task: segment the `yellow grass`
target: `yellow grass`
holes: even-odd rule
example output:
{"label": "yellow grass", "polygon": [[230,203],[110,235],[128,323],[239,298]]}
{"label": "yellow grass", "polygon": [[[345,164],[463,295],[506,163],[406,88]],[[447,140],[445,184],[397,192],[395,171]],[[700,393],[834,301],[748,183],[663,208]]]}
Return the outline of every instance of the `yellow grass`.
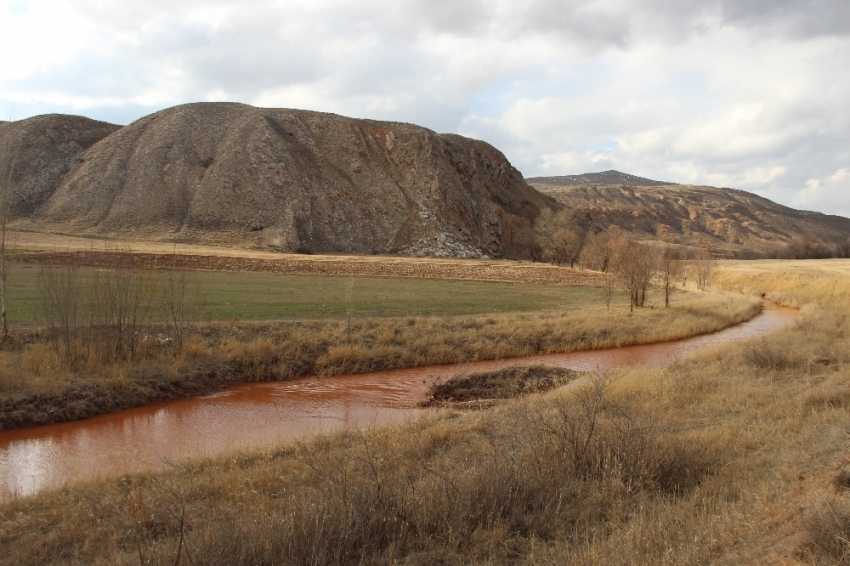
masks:
{"label": "yellow grass", "polygon": [[441,411],[400,426],[341,433],[297,445],[186,464],[162,473],[130,476],[18,500],[0,507],[0,561],[11,564],[68,563],[324,564],[543,563],[572,564],[847,564],[850,559],[850,502],[847,436],[850,426],[850,316],[840,292],[813,297],[813,289],[829,289],[823,278],[850,289],[850,279],[833,278],[812,262],[794,283],[766,270],[750,282],[734,268],[719,274],[715,280],[745,286],[802,306],[815,298],[820,304],[805,306],[798,323],[764,338],[709,350],[663,369],[634,368],[586,379],[545,395],[534,395],[473,413]]}

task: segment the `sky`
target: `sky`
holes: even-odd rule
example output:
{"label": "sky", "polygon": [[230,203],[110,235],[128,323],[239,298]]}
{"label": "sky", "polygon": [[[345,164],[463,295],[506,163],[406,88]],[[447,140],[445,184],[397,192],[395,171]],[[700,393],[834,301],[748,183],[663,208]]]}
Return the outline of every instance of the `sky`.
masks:
{"label": "sky", "polygon": [[124,125],[161,108],[197,101],[232,101],[267,107],[311,109],[361,118],[401,121],[481,139],[499,148],[526,177],[577,174],[613,169],[662,181],[730,187],[751,191],[791,207],[850,216],[850,0],[241,0],[0,0],[0,119],[18,120],[44,113],[79,114]]}

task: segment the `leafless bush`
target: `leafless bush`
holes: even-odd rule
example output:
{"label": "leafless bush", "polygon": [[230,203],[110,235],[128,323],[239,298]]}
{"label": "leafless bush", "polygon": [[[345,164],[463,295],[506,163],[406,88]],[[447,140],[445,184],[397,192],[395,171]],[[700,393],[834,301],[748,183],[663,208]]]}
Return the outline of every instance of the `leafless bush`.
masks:
{"label": "leafless bush", "polygon": [[42,265],[39,280],[39,296],[48,336],[58,356],[69,366],[73,365],[79,357],[78,344],[80,298],[80,284],[78,276],[78,267],[74,261],[59,265]]}
{"label": "leafless bush", "polygon": [[116,254],[117,261],[107,268],[94,268],[91,286],[91,321],[90,330],[95,336],[93,342],[98,346],[103,360],[126,359],[134,357],[142,340],[145,327],[151,320],[157,288],[157,281],[155,275],[147,270],[137,268],[134,264],[132,252],[127,250]]}
{"label": "leafless bush", "polygon": [[175,269],[177,265],[173,265],[161,273],[158,282],[162,297],[163,312],[169,331],[175,352],[181,352],[186,338],[188,312],[198,294],[196,282],[187,271]]}

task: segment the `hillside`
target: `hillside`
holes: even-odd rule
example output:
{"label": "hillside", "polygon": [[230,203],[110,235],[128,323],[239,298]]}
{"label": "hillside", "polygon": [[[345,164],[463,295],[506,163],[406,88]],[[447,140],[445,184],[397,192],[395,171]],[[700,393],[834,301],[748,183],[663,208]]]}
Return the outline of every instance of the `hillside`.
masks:
{"label": "hillside", "polygon": [[613,229],[632,239],[660,241],[688,246],[707,247],[720,255],[728,257],[746,257],[754,255],[770,255],[796,239],[829,244],[845,243],[850,235],[850,219],[813,212],[799,211],[747,192],[733,189],[702,186],[669,185],[659,186],[633,186],[590,184],[567,186],[550,186],[529,178],[530,183],[543,193],[553,197],[566,206],[577,211],[590,229]]}
{"label": "hillside", "polygon": [[[43,116],[14,123],[5,143],[24,149],[15,170],[14,197],[33,204],[15,208],[16,229],[123,239],[229,245],[286,251],[401,254],[464,257],[524,257],[529,255],[532,223],[541,207],[558,205],[531,188],[498,150],[483,142],[454,135],[442,135],[415,125],[361,120],[310,111],[259,108],[233,103],[200,103],[175,107],[147,116],[126,127],[103,125],[111,133],[74,155],[71,167],[50,152],[29,150],[38,132],[72,120],[69,116]],[[39,163],[48,163],[57,173],[42,178]],[[38,198],[24,198],[32,185],[39,186]]]}

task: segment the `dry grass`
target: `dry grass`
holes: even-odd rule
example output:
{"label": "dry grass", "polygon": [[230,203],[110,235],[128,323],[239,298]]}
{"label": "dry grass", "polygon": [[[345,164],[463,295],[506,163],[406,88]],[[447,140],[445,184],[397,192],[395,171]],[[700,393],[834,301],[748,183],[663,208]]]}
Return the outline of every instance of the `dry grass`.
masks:
{"label": "dry grass", "polygon": [[0,352],[0,429],[71,420],[150,403],[209,392],[240,382],[289,379],[308,374],[335,375],[562,352],[665,341],[714,331],[752,317],[760,308],[760,302],[735,296],[699,295],[681,300],[669,309],[641,310],[631,315],[623,310],[601,310],[449,317],[353,320],[350,329],[345,322],[313,321],[242,324],[212,324],[196,326],[188,333],[183,350],[177,354],[154,339],[143,341],[136,361],[104,364],[96,358],[84,359],[73,372],[63,366],[53,351],[37,340],[13,352]]}
{"label": "dry grass", "polygon": [[[543,395],[536,394],[476,412],[441,411],[396,427],[341,433],[268,452],[243,454],[182,465],[169,471],[77,486],[14,501],[0,507],[0,562],[11,564],[70,563],[320,564],[547,563],[570,564],[846,564],[850,494],[845,477],[848,464],[847,433],[850,429],[850,320],[842,300],[803,310],[799,322],[758,341],[717,347],[662,369],[634,368],[600,376]],[[803,303],[812,288],[801,278],[801,288],[782,287],[790,299]]]}

